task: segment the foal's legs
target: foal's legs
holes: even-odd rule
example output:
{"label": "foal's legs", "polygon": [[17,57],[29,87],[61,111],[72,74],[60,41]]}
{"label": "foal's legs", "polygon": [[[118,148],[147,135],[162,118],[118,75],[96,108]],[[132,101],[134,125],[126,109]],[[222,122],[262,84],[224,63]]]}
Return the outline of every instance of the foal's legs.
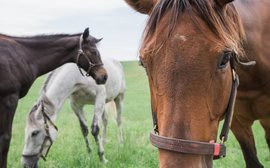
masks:
{"label": "foal's legs", "polygon": [[235,112],[232,123],[231,128],[240,145],[245,159],[246,165],[247,168],[261,168],[263,167],[261,163],[259,161],[257,155],[252,129],[251,127],[254,121],[254,120],[251,114],[252,112],[248,102],[237,102],[235,109]]}
{"label": "foal's legs", "polygon": [[98,136],[99,132],[100,124],[103,112],[104,112],[105,106],[105,100],[106,94],[104,89],[104,94],[101,90],[100,93],[96,95],[95,103],[94,108],[94,114],[91,127],[92,131],[91,130],[92,135],[96,138]]}
{"label": "foal's legs", "polygon": [[89,133],[86,119],[84,114],[83,107],[82,105],[79,105],[75,103],[73,99],[71,99],[71,103],[70,103],[72,108],[79,120],[82,133],[83,134],[86,145],[86,146],[88,153],[91,153],[92,150],[91,149],[90,144],[89,146],[88,133]]}
{"label": "foal's legs", "polygon": [[10,95],[3,97],[0,98],[0,167],[2,168],[6,168],[7,166],[7,157],[10,144],[12,128],[12,124],[18,101],[18,95],[16,94],[12,94],[14,95]]}
{"label": "foal's legs", "polygon": [[102,135],[102,139],[103,147],[106,143],[106,138],[107,132],[108,118],[108,111],[107,107],[108,103],[107,103],[104,111],[102,115],[102,121],[103,125],[102,123],[103,127]]}
{"label": "foal's legs", "polygon": [[98,154],[101,162],[106,163],[107,161],[104,155],[104,148],[103,143],[99,134],[100,122],[101,122],[102,114],[104,113],[105,107],[105,90],[104,88],[104,92],[98,92],[100,93],[96,95],[94,110],[94,115],[91,128],[92,128],[92,130],[91,132],[95,139],[98,146]]}
{"label": "foal's legs", "polygon": [[118,128],[118,141],[121,145],[123,142],[122,127],[122,118],[121,114],[122,116],[123,106],[123,102],[124,96],[123,94],[119,94],[115,99],[114,101],[115,101],[117,112],[117,119],[116,117]]}

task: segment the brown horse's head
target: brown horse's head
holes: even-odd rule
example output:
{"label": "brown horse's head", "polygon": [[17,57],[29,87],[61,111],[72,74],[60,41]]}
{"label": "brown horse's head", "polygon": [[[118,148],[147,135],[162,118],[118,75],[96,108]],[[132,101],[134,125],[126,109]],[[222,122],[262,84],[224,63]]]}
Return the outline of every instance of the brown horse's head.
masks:
{"label": "brown horse's head", "polygon": [[100,54],[96,46],[98,42],[102,40],[103,39],[97,39],[89,34],[89,29],[87,28],[81,36],[80,40],[79,53],[76,59],[77,64],[84,69],[87,73],[87,75],[88,75],[92,76],[95,80],[97,84],[103,84],[106,82],[107,78],[107,73],[104,67],[101,59]]}
{"label": "brown horse's head", "polygon": [[[144,37],[140,51],[141,56],[141,60],[147,71],[151,91],[152,107],[153,112],[157,117],[158,134],[162,136],[208,143],[217,140],[218,125],[225,113],[230,98],[232,86],[233,76],[230,61],[235,54],[238,57],[244,53],[241,45],[244,35],[238,15],[233,5],[230,0],[161,0],[155,3],[150,7],[142,3],[145,1],[125,0],[134,8],[138,11],[142,11],[149,14],[149,19],[145,31]],[[213,155],[205,155],[181,153],[174,152],[167,150],[159,149],[159,159],[161,167],[212,167],[212,163]],[[147,6],[147,9],[141,9],[145,6]]]}

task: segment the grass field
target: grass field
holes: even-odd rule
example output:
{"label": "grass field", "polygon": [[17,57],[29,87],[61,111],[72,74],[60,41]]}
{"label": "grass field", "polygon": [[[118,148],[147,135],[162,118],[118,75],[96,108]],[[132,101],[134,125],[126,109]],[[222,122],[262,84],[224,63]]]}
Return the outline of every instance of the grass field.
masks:
{"label": "grass field", "polygon": [[[42,168],[94,168],[98,167],[107,168],[150,168],[158,167],[157,150],[149,142],[149,135],[152,125],[149,90],[148,85],[147,78],[143,68],[138,66],[137,62],[123,62],[125,70],[127,87],[124,104],[123,123],[123,127],[124,145],[118,145],[117,134],[117,126],[115,120],[110,116],[108,127],[107,143],[105,147],[105,155],[109,162],[105,165],[99,163],[99,159],[97,153],[97,149],[93,138],[90,134],[90,140],[93,151],[91,155],[87,154],[83,138],[81,134],[79,123],[76,117],[66,101],[65,105],[58,116],[56,123],[58,127],[59,131],[58,137],[51,149],[46,162],[42,160],[38,164]],[[38,79],[34,84],[26,97],[20,100],[14,120],[13,125],[13,131],[11,144],[9,152],[8,168],[17,168],[21,167],[20,160],[24,142],[24,129],[27,116],[39,94],[39,90],[45,78],[44,76]],[[242,168],[246,166],[239,146],[231,132],[227,143],[227,157],[223,159],[214,162],[214,167],[219,168]],[[256,135],[256,141],[259,158],[265,167],[270,167],[270,159],[269,150],[264,139],[264,133],[258,123],[254,123],[253,129]],[[93,114],[91,105],[85,108],[86,112],[89,126]]]}

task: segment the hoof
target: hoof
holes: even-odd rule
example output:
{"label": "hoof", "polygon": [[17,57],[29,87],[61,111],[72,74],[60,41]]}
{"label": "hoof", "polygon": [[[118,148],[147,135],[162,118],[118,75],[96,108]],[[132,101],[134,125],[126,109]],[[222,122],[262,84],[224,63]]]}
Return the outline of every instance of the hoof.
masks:
{"label": "hoof", "polygon": [[104,159],[101,159],[101,163],[103,164],[107,164],[109,162],[106,158],[102,158]]}

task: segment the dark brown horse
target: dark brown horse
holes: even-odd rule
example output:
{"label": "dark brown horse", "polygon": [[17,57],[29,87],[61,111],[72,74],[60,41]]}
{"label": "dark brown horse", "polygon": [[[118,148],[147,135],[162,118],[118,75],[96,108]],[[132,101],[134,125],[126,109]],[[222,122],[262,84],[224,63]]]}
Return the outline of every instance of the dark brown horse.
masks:
{"label": "dark brown horse", "polygon": [[246,32],[245,51],[247,56],[251,59],[256,60],[257,64],[254,68],[246,69],[239,69],[240,84],[238,90],[238,94],[236,102],[235,111],[231,128],[239,143],[243,152],[247,168],[258,168],[263,167],[257,157],[254,139],[251,127],[255,120],[259,120],[265,131],[265,137],[268,145],[270,148],[270,82],[269,84],[270,76],[269,77],[270,69],[270,26],[269,22],[270,18],[270,1],[266,0],[262,0],[258,1],[254,0],[244,0],[240,1],[235,1],[235,5],[240,15]]}
{"label": "dark brown horse", "polygon": [[5,168],[7,164],[7,156],[11,139],[12,123],[13,119],[19,99],[25,96],[34,81],[37,77],[46,73],[68,62],[76,62],[78,66],[87,71],[88,75],[92,76],[98,84],[105,84],[107,77],[107,73],[103,66],[101,58],[96,46],[96,44],[100,41],[89,34],[88,27],[83,34],[65,35],[57,35],[26,37],[13,37],[0,34],[0,80],[1,78],[0,87],[0,167]]}
{"label": "dark brown horse", "polygon": [[[269,82],[270,60],[270,2],[266,0],[257,1],[253,0],[236,0],[235,4],[230,3],[234,0],[125,0],[130,6],[139,12],[150,15],[146,26],[140,52],[141,61],[147,72],[150,86],[152,107],[155,128],[155,132],[150,135],[151,142],[159,148],[159,167],[194,167],[198,168],[205,167],[212,167],[213,156],[218,157],[225,155],[225,148],[223,143],[227,138],[228,129],[230,125],[234,102],[236,106],[232,125],[232,129],[242,148],[247,167],[262,167],[256,155],[256,150],[251,128],[253,121],[259,119],[266,132],[266,140],[270,146],[270,86]],[[221,133],[221,143],[213,143],[216,141],[219,122],[225,115],[225,124]],[[238,65],[251,65],[255,63],[242,64],[250,60],[256,60],[257,64],[253,67],[248,67]],[[238,74],[240,79],[239,94],[235,97],[238,84]]]}

